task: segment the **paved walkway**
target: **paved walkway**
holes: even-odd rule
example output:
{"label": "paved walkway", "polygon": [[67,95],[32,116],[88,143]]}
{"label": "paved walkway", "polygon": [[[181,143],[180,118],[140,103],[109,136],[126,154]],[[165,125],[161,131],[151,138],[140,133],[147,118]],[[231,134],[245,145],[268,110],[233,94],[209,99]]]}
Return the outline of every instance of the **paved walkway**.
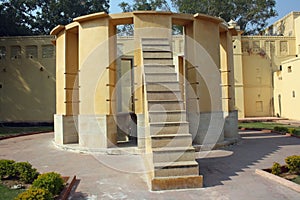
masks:
{"label": "paved walkway", "polygon": [[207,199],[218,200],[229,199],[246,200],[261,199],[265,200],[270,199],[291,199],[300,200],[300,194],[288,188],[277,184],[254,173],[254,169],[260,169],[270,167],[274,161],[284,164],[284,157],[291,155],[300,153],[300,139],[276,134],[250,131],[241,133],[242,139],[237,145],[230,146],[223,149],[210,152],[205,152],[197,153],[198,161],[200,164],[200,173],[204,175],[204,182],[205,188],[188,190],[175,191],[153,192],[149,191],[145,181],[145,176],[140,172],[144,170],[140,155],[103,155],[99,154],[91,155],[65,151],[55,148],[52,142],[53,133],[42,134],[9,139],[0,141],[0,158],[13,159],[19,161],[28,161],[41,172],[56,171],[64,175],[77,175],[80,181],[72,199],[114,199],[118,200],[123,199],[190,199]]}

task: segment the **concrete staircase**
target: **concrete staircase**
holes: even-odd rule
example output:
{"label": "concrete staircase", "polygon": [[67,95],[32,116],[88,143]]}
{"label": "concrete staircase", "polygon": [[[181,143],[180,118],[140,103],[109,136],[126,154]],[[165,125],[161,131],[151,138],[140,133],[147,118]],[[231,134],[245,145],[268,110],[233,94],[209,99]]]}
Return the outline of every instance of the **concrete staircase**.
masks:
{"label": "concrete staircase", "polygon": [[195,151],[192,145],[192,137],[189,131],[189,126],[179,83],[173,62],[173,57],[171,47],[168,39],[147,38],[142,40],[142,45],[144,69],[146,86],[151,143],[152,153],[153,157],[154,175],[151,182],[152,190],[165,190],[174,189],[199,188],[203,186],[203,178],[199,174],[199,168],[198,164],[195,160]]}

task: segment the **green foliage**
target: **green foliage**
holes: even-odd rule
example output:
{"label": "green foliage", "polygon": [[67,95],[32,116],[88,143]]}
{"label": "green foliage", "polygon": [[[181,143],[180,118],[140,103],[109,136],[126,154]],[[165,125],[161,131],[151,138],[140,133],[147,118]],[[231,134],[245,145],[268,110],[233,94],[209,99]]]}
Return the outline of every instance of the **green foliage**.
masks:
{"label": "green foliage", "polygon": [[39,188],[30,188],[30,189],[18,195],[15,199],[16,200],[53,200],[53,196],[48,190]]}
{"label": "green foliage", "polygon": [[37,178],[38,174],[37,170],[34,168],[32,168],[32,165],[30,163],[26,162],[18,162],[13,164],[14,171],[14,175],[20,180],[26,183],[31,183]]}
{"label": "green foliage", "polygon": [[271,169],[271,173],[275,175],[277,175],[281,174],[281,165],[279,163],[275,162],[274,161],[272,168]]}
{"label": "green foliage", "polygon": [[297,130],[293,133],[293,135],[300,136],[300,130],[299,130],[295,129]]}
{"label": "green foliage", "polygon": [[82,0],[78,1],[66,0],[25,0],[0,0],[0,15],[1,19],[0,24],[0,36],[32,35],[39,34],[48,34],[56,26],[60,24],[63,25],[67,24],[71,22],[73,18],[80,16],[97,12],[108,12],[109,8],[109,0]]}
{"label": "green foliage", "polygon": [[296,129],[294,128],[288,128],[288,133],[293,134],[297,133],[296,132]]}
{"label": "green foliage", "polygon": [[300,155],[292,155],[294,156],[290,156],[285,159],[285,161],[289,170],[291,171],[289,172],[300,174]]}
{"label": "green foliage", "polygon": [[33,182],[32,187],[37,188],[42,188],[47,190],[54,195],[55,195],[59,194],[62,190],[64,186],[64,183],[62,178],[60,174],[54,172],[51,172],[47,173],[39,175],[37,179]]}
{"label": "green foliage", "polygon": [[0,180],[4,178],[5,177],[9,178],[14,176],[14,169],[13,164],[16,162],[12,160],[7,160],[3,159],[5,160],[0,160]]}
{"label": "green foliage", "polygon": [[7,178],[11,178],[16,179],[22,181],[26,183],[32,183],[35,178],[37,177],[38,173],[36,169],[34,168],[32,168],[32,166],[30,163],[26,162],[16,162],[12,160],[0,160],[0,179]]}
{"label": "green foliage", "polygon": [[195,14],[196,13],[202,13],[214,16],[223,18],[227,22],[232,19],[236,21],[240,25],[241,29],[246,31],[247,34],[257,33],[267,27],[266,21],[272,17],[277,16],[277,12],[275,10],[276,0],[251,0],[253,1],[245,0],[226,0],[228,1],[214,0],[171,0],[173,5],[178,12],[185,13]]}
{"label": "green foliage", "polygon": [[56,26],[60,24],[65,25],[72,22],[73,18],[97,12],[107,12],[108,14],[109,8],[109,0],[83,0],[79,1],[65,0],[59,0],[55,1],[39,1],[39,6],[40,10],[37,11],[37,18],[36,16],[37,21],[35,24],[38,29],[34,33],[43,34],[47,34]]}
{"label": "green foliage", "polygon": [[[275,11],[276,1],[274,0],[270,0],[266,1],[262,0],[228,0],[224,1],[218,0],[171,0],[172,6],[177,12],[182,13],[188,13],[190,14],[201,13],[223,18],[227,22],[232,19],[236,21],[240,26],[247,34],[251,34],[258,33],[267,27],[267,23],[266,22],[269,18],[277,16],[277,12]],[[119,6],[124,12],[129,12],[137,10],[158,10],[169,11],[171,10],[170,6],[166,0],[133,0],[131,4],[124,2],[120,3]]]}
{"label": "green foliage", "polygon": [[31,34],[30,26],[29,25],[31,20],[34,19],[34,14],[33,12],[37,7],[34,2],[34,0],[30,0],[26,1],[22,0],[0,0],[0,36],[18,36],[27,35]]}
{"label": "green foliage", "polygon": [[121,2],[119,5],[119,6],[123,11],[124,12],[129,12],[143,10],[157,10],[170,11],[170,8],[166,0],[133,0],[133,2],[134,3],[130,4],[126,2]]}
{"label": "green foliage", "polygon": [[277,131],[283,133],[287,133],[288,132],[288,128],[287,127],[279,126],[275,126],[274,129],[274,131]]}

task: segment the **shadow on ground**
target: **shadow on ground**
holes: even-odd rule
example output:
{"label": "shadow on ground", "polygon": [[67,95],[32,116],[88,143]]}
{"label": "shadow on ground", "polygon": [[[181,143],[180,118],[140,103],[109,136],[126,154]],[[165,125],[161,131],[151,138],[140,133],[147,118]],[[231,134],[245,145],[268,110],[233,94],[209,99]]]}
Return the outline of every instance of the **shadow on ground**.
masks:
{"label": "shadow on ground", "polygon": [[77,189],[79,185],[81,180],[80,179],[76,179],[76,181],[74,185],[75,186],[73,186],[68,199],[75,199],[82,200],[87,199],[89,195],[87,193],[77,192],[76,189]]}
{"label": "shadow on ground", "polygon": [[263,159],[279,150],[281,146],[296,145],[300,145],[300,139],[280,135],[272,133],[266,133],[264,134],[260,132],[250,131],[244,131],[240,133],[241,137],[241,141],[236,145],[230,146],[223,149],[234,152],[232,155],[226,157],[210,158],[202,158],[197,160],[199,164],[200,170],[200,174],[204,175],[204,187],[210,187],[219,185],[223,185],[223,181],[231,180],[230,177],[239,175],[237,173],[241,172],[248,168],[252,165],[256,165],[258,163]]}

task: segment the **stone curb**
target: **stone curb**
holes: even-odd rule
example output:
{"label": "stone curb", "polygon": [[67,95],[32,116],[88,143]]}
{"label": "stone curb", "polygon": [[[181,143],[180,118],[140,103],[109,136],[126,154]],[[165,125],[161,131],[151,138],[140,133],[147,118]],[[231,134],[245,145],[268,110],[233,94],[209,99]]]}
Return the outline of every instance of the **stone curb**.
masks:
{"label": "stone curb", "polygon": [[300,193],[300,185],[296,184],[297,183],[292,182],[280,177],[267,172],[259,169],[257,169],[256,168],[255,173],[265,178],[267,178],[278,183],[287,187],[296,191]]}
{"label": "stone curb", "polygon": [[95,153],[111,155],[139,155],[143,154],[143,151],[138,149],[137,147],[121,148],[122,147],[111,148],[105,149],[107,148],[91,148],[75,146],[70,145],[66,144],[62,145],[57,143],[53,140],[52,139],[52,144],[57,148],[63,150],[71,152],[80,153],[91,154]]}

